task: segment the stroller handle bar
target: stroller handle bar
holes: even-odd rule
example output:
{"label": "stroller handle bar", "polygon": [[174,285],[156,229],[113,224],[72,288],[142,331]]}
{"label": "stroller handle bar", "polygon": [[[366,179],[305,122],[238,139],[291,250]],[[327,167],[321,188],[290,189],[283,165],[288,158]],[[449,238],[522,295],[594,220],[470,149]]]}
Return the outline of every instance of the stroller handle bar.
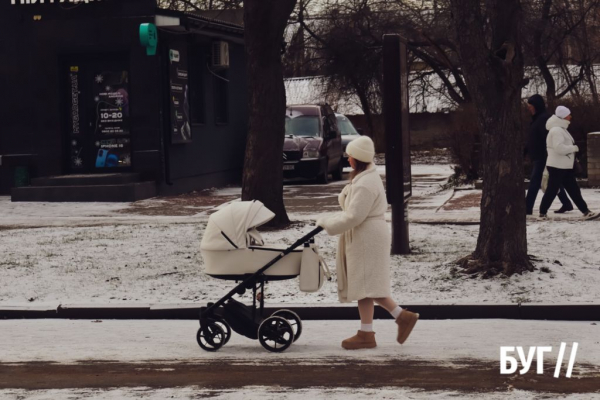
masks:
{"label": "stroller handle bar", "polygon": [[286,250],[292,251],[314,237],[318,234],[324,230],[325,229],[317,225],[317,227],[307,234],[299,239]]}

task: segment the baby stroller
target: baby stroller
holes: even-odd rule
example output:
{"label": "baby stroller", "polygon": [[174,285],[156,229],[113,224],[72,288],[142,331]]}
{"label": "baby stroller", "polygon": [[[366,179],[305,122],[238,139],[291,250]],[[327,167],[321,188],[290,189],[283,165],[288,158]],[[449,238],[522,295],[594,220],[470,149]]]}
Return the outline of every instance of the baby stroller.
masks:
{"label": "baby stroller", "polygon": [[[315,249],[314,237],[324,229],[318,227],[288,247],[273,245],[266,246],[260,234],[256,228],[270,221],[275,215],[258,201],[232,203],[210,216],[201,244],[201,250],[204,261],[206,274],[214,278],[241,282],[222,298],[215,303],[208,303],[206,307],[201,307],[199,320],[200,327],[197,333],[197,341],[200,347],[207,351],[217,351],[229,341],[232,330],[251,339],[258,340],[265,349],[274,352],[282,352],[301,336],[302,324],[298,315],[290,310],[279,310],[266,318],[264,316],[264,285],[269,281],[295,279],[300,274],[303,252],[299,247]],[[247,290],[252,290],[253,296],[252,307],[232,299],[235,294],[244,295]]]}

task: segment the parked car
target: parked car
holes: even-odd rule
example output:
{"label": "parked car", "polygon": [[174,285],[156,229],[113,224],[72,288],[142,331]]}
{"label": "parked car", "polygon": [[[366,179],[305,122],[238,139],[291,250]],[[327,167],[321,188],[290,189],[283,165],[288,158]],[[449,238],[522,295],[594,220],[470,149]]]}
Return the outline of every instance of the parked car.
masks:
{"label": "parked car", "polygon": [[343,163],[343,167],[349,167],[348,156],[346,152],[347,145],[352,141],[357,138],[361,136],[361,133],[356,129],[352,123],[344,114],[335,113],[339,129],[341,133],[342,137]]}
{"label": "parked car", "polygon": [[296,178],[315,179],[320,183],[328,183],[330,173],[334,180],[341,180],[343,172],[342,147],[341,135],[335,114],[328,104],[310,104],[308,105],[289,105],[286,110],[285,139],[283,152],[284,162],[284,179]]}

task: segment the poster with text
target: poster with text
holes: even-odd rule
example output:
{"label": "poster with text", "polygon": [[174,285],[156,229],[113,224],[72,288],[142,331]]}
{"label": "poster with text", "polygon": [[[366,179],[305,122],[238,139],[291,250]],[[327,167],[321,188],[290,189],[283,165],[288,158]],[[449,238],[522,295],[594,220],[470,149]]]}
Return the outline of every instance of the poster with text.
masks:
{"label": "poster with text", "polygon": [[169,97],[171,120],[171,139],[172,143],[190,143],[192,139],[190,121],[188,66],[187,59],[187,48],[185,44],[174,45],[169,48]]}
{"label": "poster with text", "polygon": [[95,143],[96,147],[96,156],[95,165],[96,169],[131,167],[131,151],[130,140],[127,138],[116,138],[114,139],[99,140]]}
{"label": "poster with text", "polygon": [[69,131],[71,140],[70,155],[70,166],[72,170],[80,170],[84,167],[83,146],[81,143],[81,119],[80,96],[79,66],[75,65],[71,65],[69,68],[68,82],[69,88]]}
{"label": "poster with text", "polygon": [[94,74],[94,100],[96,109],[94,125],[95,127],[95,134],[101,136],[117,136],[130,134],[129,123],[129,102],[128,71],[107,71],[99,72]]}

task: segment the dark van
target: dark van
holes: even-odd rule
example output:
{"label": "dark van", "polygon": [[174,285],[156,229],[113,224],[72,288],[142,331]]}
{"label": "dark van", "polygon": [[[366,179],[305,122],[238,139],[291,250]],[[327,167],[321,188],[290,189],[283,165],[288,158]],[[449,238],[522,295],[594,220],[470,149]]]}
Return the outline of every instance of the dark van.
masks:
{"label": "dark van", "polygon": [[315,105],[291,105],[286,108],[285,139],[283,151],[284,163],[283,169],[285,179],[297,178],[314,179],[323,184],[328,183],[330,173],[334,180],[341,180],[343,172],[342,155],[342,145],[341,134],[337,124],[336,115],[328,104],[317,104]]}

